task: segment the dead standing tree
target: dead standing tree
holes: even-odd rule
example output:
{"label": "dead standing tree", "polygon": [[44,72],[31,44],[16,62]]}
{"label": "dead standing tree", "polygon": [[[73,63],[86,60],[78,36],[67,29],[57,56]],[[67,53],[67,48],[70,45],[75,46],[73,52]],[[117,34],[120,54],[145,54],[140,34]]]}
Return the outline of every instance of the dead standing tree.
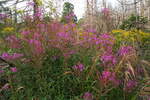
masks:
{"label": "dead standing tree", "polygon": [[97,11],[96,12],[97,8],[97,0],[86,0],[86,19],[90,28],[92,28],[94,24],[95,16],[95,15]]}

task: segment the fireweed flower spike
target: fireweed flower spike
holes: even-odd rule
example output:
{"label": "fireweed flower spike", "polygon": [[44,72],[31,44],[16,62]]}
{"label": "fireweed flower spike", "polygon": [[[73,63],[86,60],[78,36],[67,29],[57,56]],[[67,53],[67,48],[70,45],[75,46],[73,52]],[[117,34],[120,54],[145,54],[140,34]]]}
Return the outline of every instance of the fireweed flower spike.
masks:
{"label": "fireweed flower spike", "polygon": [[93,96],[90,92],[86,92],[85,94],[84,92],[83,99],[86,100],[93,100]]}
{"label": "fireweed flower spike", "polygon": [[8,53],[4,53],[0,56],[4,59],[10,59],[10,55]]}
{"label": "fireweed flower spike", "polygon": [[12,67],[11,69],[10,67],[11,72],[17,72],[17,68],[16,67]]}
{"label": "fireweed flower spike", "polygon": [[3,74],[4,72],[4,70],[0,69],[0,74]]}
{"label": "fireweed flower spike", "polygon": [[111,82],[112,83],[117,86],[119,85],[119,81],[116,77],[115,73],[111,72],[106,70],[107,71],[103,71],[101,77],[100,75],[100,80],[102,83],[102,84],[106,85],[106,84]]}
{"label": "fireweed flower spike", "polygon": [[6,40],[7,41],[9,46],[12,48],[18,48],[16,49],[21,48],[20,41],[16,36],[10,35],[12,36],[7,37]]}
{"label": "fireweed flower spike", "polygon": [[134,80],[129,80],[125,85],[125,86],[124,90],[128,92],[130,92],[137,86],[137,82]]}
{"label": "fireweed flower spike", "polygon": [[34,47],[34,51],[36,54],[40,54],[44,52],[44,47],[43,49],[42,44],[39,40],[31,39],[30,41],[29,39],[29,44],[30,44]]}
{"label": "fireweed flower spike", "polygon": [[21,31],[21,34],[24,36],[26,36],[30,34],[30,31],[28,30],[25,30]]}
{"label": "fireweed flower spike", "polygon": [[110,11],[109,10],[108,8],[103,8],[102,11],[103,14],[108,15]]}
{"label": "fireweed flower spike", "polygon": [[77,64],[79,65],[75,65],[74,64],[73,69],[78,70],[81,72],[84,70],[84,65],[82,64]]}
{"label": "fireweed flower spike", "polygon": [[134,51],[133,47],[129,46],[124,46],[120,47],[120,48],[118,52],[119,55],[122,56],[128,55],[132,53]]}
{"label": "fireweed flower spike", "polygon": [[24,54],[16,53],[11,54],[5,53],[3,53],[1,57],[4,59],[9,60],[13,60],[18,59],[24,56],[22,55]]}
{"label": "fireweed flower spike", "polygon": [[104,53],[101,57],[101,61],[105,64],[108,64],[109,63],[113,65],[116,64],[117,61],[115,56],[108,52]]}
{"label": "fireweed flower spike", "polygon": [[1,20],[7,18],[8,15],[4,14],[0,14],[0,18]]}

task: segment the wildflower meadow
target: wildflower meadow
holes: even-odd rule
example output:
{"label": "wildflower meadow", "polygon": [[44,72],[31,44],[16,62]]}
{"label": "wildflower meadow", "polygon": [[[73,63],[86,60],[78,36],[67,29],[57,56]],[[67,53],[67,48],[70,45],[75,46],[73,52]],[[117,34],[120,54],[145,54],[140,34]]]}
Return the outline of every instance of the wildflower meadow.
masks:
{"label": "wildflower meadow", "polygon": [[[56,7],[51,1],[50,11],[46,10],[43,5],[42,0],[29,0],[24,4],[32,13],[25,12],[24,10],[14,10],[14,14],[19,15],[13,18],[7,13],[2,13],[0,10],[0,100],[150,100],[150,32],[150,28],[145,28],[150,26],[150,21],[147,17],[134,14],[126,17],[118,23],[114,21],[112,13],[115,12],[108,7],[104,7],[98,10],[99,12],[97,17],[84,16],[81,20],[74,12],[74,5],[69,2],[63,2],[62,12],[59,17]],[[0,5],[7,5],[0,1]]]}

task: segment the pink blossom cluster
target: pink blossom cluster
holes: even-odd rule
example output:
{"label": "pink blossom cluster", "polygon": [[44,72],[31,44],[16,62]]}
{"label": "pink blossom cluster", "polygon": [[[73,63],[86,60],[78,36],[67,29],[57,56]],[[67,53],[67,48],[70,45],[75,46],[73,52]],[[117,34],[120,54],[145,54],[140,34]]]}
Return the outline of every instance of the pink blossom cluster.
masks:
{"label": "pink blossom cluster", "polygon": [[93,100],[93,95],[89,92],[85,92],[83,96],[83,100]]}
{"label": "pink blossom cluster", "polygon": [[75,14],[73,13],[71,13],[68,15],[64,17],[68,20],[71,20],[73,16],[74,18]]}
{"label": "pink blossom cluster", "polygon": [[116,76],[115,73],[108,70],[104,70],[102,73],[101,77],[100,75],[100,80],[102,83],[102,84],[106,85],[111,82],[113,84],[117,86],[118,86],[120,82],[119,81]]}
{"label": "pink blossom cluster", "polygon": [[30,31],[28,30],[22,30],[21,33],[23,36],[28,36],[30,33]]}
{"label": "pink blossom cluster", "polygon": [[109,65],[107,64],[114,65],[117,63],[117,59],[116,58],[112,53],[106,52],[104,53],[103,53],[101,57],[101,62],[102,60],[103,64],[106,64]]}
{"label": "pink blossom cluster", "polygon": [[103,14],[108,15],[110,11],[109,10],[108,8],[103,8],[102,11]]}
{"label": "pink blossom cluster", "polygon": [[107,46],[111,45],[111,47],[114,43],[114,39],[115,41],[114,37],[107,33],[104,33],[100,35],[101,42],[103,46],[106,46],[109,45]]}
{"label": "pink blossom cluster", "polygon": [[32,47],[33,49],[33,53],[37,55],[44,53],[44,49],[42,45],[41,41],[33,39],[31,39],[30,38],[29,43]]}
{"label": "pink blossom cluster", "polygon": [[17,68],[15,67],[13,67],[9,69],[13,72],[17,72]]}
{"label": "pink blossom cluster", "polygon": [[61,32],[57,33],[57,36],[63,39],[69,39],[70,37],[70,35],[65,32]]}
{"label": "pink blossom cluster", "polygon": [[1,20],[7,18],[8,16],[9,15],[5,14],[0,13],[0,18]]}
{"label": "pink blossom cluster", "polygon": [[84,70],[84,65],[82,64],[77,64],[79,65],[75,65],[74,64],[73,69],[78,70],[81,72]]}
{"label": "pink blossom cluster", "polygon": [[134,50],[133,47],[129,46],[124,46],[120,47],[120,48],[118,52],[120,56],[131,55],[129,54],[133,53]]}
{"label": "pink blossom cluster", "polygon": [[3,53],[1,56],[3,59],[8,60],[13,60],[18,59],[24,56],[22,55],[24,54],[19,53],[15,53],[11,54],[7,53]]}
{"label": "pink blossom cluster", "polygon": [[125,86],[124,90],[128,92],[130,92],[137,86],[137,82],[134,80],[128,80],[125,85]]}
{"label": "pink blossom cluster", "polygon": [[16,36],[12,35],[8,37],[7,36],[6,41],[7,41],[9,46],[12,48],[18,48],[16,49],[21,48],[21,44],[19,43],[21,43],[20,38],[19,40]]}

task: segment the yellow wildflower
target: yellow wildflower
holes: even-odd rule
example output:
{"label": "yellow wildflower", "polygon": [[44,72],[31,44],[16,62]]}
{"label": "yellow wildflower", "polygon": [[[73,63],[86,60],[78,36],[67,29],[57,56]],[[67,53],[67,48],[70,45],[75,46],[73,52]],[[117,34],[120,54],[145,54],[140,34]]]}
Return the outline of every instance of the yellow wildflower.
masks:
{"label": "yellow wildflower", "polygon": [[94,34],[90,32],[89,34],[90,36]]}
{"label": "yellow wildflower", "polygon": [[81,36],[83,36],[83,33],[81,32],[77,33]]}
{"label": "yellow wildflower", "polygon": [[5,27],[3,30],[3,32],[10,32],[14,31],[14,28],[12,27]]}
{"label": "yellow wildflower", "polygon": [[122,33],[126,31],[119,29],[117,30],[112,30],[112,33]]}
{"label": "yellow wildflower", "polygon": [[123,36],[126,37],[128,37],[130,32],[128,31],[124,32],[123,31]]}

